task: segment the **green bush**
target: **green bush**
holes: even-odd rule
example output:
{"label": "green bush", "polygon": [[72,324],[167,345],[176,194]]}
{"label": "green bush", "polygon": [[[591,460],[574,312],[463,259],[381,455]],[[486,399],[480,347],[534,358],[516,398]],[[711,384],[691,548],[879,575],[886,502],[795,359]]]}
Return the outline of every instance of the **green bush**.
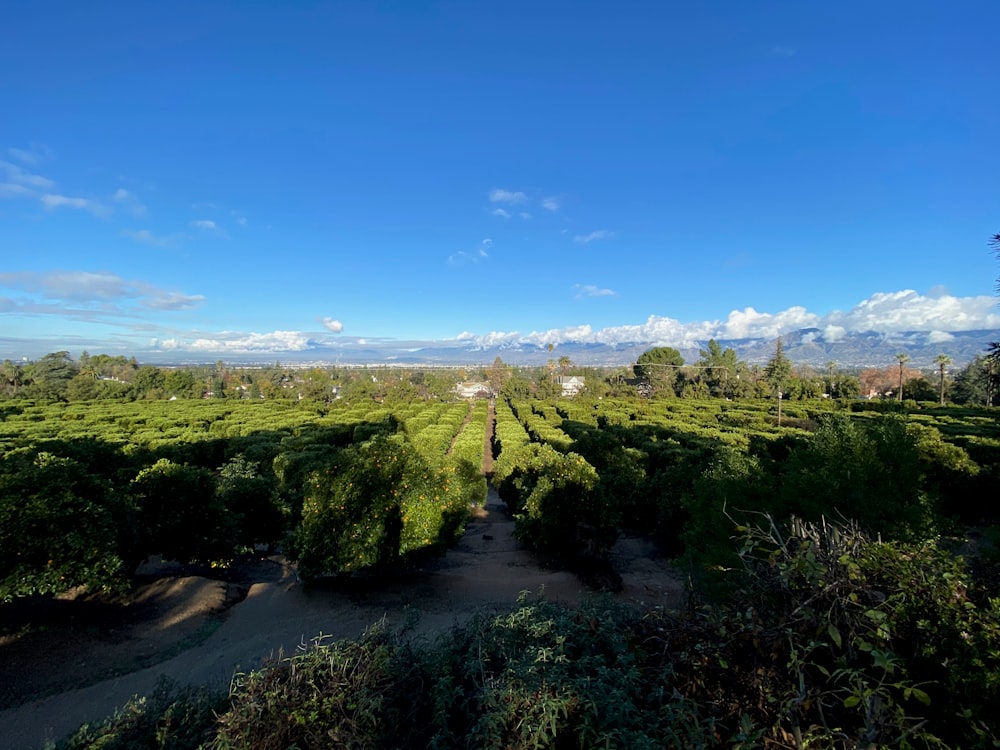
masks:
{"label": "green bush", "polygon": [[575,453],[560,453],[549,445],[531,444],[520,453],[518,466],[504,478],[499,491],[515,517],[517,536],[532,548],[566,558],[578,555],[582,527],[587,527],[587,539],[595,543],[595,552],[606,554],[617,535],[619,515],[617,507],[595,493],[598,482],[597,472],[583,457]]}
{"label": "green bush", "polygon": [[408,443],[403,434],[390,437],[377,436],[364,443],[350,446],[338,452],[324,468],[313,471],[306,479],[301,521],[290,537],[287,552],[298,563],[300,575],[304,580],[393,565],[421,549],[438,548],[451,542],[460,533],[469,511],[458,466],[454,463],[431,467]]}
{"label": "green bush", "polygon": [[218,473],[216,484],[216,492],[228,512],[238,524],[237,539],[239,545],[251,549],[258,543],[272,545],[280,541],[284,535],[287,511],[278,500],[274,477],[262,473],[258,464],[247,460],[239,454],[222,466]]}
{"label": "green bush", "polygon": [[130,496],[139,514],[140,545],[143,555],[160,554],[166,559],[208,562],[232,558],[237,552],[238,519],[228,511],[222,499],[216,492],[214,475],[207,469],[175,463],[167,459],[162,459],[140,471],[129,487]]}
{"label": "green bush", "polygon": [[876,542],[853,524],[805,523],[794,519],[784,531],[766,517],[763,526],[745,526],[741,556],[746,568],[742,588],[727,613],[740,616],[759,641],[778,651],[778,662],[788,665],[787,683],[780,691],[771,685],[771,702],[779,707],[777,722],[794,737],[810,736],[839,746],[994,747],[1000,730],[1000,601],[986,597],[977,605],[962,561],[929,543]]}
{"label": "green bush", "polygon": [[866,531],[882,534],[890,538],[921,538],[934,533],[936,520],[933,508],[921,486],[922,466],[917,441],[902,418],[892,416],[873,418],[865,422],[840,414],[823,415],[814,434],[798,447],[793,449],[782,473],[782,498],[786,511],[815,521],[823,514],[857,520]]}
{"label": "green bush", "polygon": [[212,739],[216,732],[216,717],[230,705],[225,695],[200,687],[184,687],[162,680],[150,696],[136,696],[107,720],[92,724],[85,724],[55,746],[56,750],[194,750]]}
{"label": "green bush", "polygon": [[118,590],[126,585],[130,573],[124,561],[127,553],[123,546],[124,530],[130,526],[126,505],[114,494],[112,485],[101,477],[90,474],[76,461],[47,453],[25,450],[6,454],[0,467],[0,602],[31,595],[58,593],[81,584],[96,590]]}
{"label": "green bush", "polygon": [[376,435],[371,441],[341,449],[324,469],[315,471],[308,476],[300,523],[289,540],[287,551],[290,558],[298,563],[299,574],[304,580],[356,571],[398,561],[403,523],[398,494],[405,468],[406,456],[400,441]]}
{"label": "green bush", "polygon": [[373,627],[361,639],[328,642],[317,638],[308,650],[258,671],[235,676],[231,693],[232,707],[219,718],[217,735],[209,746],[213,750],[284,750],[288,748],[350,748],[417,747],[410,742],[417,723],[412,715],[414,691],[420,688],[402,679],[408,667],[404,662],[404,651],[379,627]]}

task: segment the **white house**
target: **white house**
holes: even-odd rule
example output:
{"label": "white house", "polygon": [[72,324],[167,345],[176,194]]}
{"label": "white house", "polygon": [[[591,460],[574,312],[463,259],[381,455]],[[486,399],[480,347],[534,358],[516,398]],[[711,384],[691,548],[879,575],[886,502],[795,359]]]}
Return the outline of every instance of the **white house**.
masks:
{"label": "white house", "polygon": [[585,378],[582,376],[560,376],[557,382],[561,385],[563,397],[570,397],[578,395],[585,387]]}
{"label": "white house", "polygon": [[483,382],[466,381],[455,386],[454,391],[459,397],[467,399],[480,398],[489,398],[492,394],[490,384]]}

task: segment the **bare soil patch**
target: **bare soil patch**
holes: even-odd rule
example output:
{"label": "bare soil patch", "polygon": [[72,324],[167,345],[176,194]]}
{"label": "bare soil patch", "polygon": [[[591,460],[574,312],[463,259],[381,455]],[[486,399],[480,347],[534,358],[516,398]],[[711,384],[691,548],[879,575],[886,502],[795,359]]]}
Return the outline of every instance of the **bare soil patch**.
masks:
{"label": "bare soil patch", "polygon": [[[151,693],[161,675],[180,683],[227,687],[234,673],[251,669],[320,635],[351,639],[384,618],[390,627],[406,628],[418,637],[432,637],[479,614],[509,609],[522,591],[543,594],[547,599],[573,605],[590,591],[574,573],[550,567],[520,546],[513,536],[513,521],[491,488],[486,508],[471,520],[460,543],[442,557],[392,578],[358,578],[305,589],[296,579],[294,570],[280,555],[243,563],[219,579],[188,569],[164,570],[160,576],[143,580],[126,600],[112,600],[76,592],[59,599],[0,607],[0,748],[38,748],[83,724],[107,716],[133,696]],[[670,564],[647,539],[624,535],[613,549],[612,562],[623,583],[615,598],[646,608],[678,606],[684,589]]]}

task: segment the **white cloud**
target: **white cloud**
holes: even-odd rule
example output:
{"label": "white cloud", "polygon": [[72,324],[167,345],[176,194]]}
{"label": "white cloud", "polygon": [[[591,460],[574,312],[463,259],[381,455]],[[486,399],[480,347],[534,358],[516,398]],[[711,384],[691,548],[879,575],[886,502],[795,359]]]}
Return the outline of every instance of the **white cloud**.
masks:
{"label": "white cloud", "polygon": [[202,219],[191,222],[192,226],[201,229],[210,231],[219,229],[217,225],[214,221]]}
{"label": "white cloud", "polygon": [[926,338],[930,343],[945,343],[954,331],[1000,329],[1000,318],[994,298],[987,296],[958,298],[947,295],[935,298],[920,295],[910,289],[894,293],[876,293],[847,312],[834,311],[827,315],[813,313],[798,305],[776,313],[761,313],[750,307],[730,312],[725,320],[682,322],[672,318],[650,315],[644,323],[609,327],[592,331],[589,326],[576,326],[526,334],[499,331],[479,335],[465,331],[456,338],[461,341],[487,347],[529,343],[539,345],[569,341],[583,341],[591,343],[618,344],[637,342],[681,348],[700,347],[707,339],[772,338],[803,328],[817,328],[826,342],[833,343],[842,340],[850,333],[873,331],[890,334],[918,331],[929,332]]}
{"label": "white cloud", "polygon": [[13,183],[0,183],[0,198],[28,196],[34,194],[31,190],[25,186]]}
{"label": "white cloud", "polygon": [[101,272],[53,270],[44,273],[32,272],[0,273],[0,288],[16,289],[34,295],[39,299],[62,303],[97,307],[106,311],[114,311],[114,305],[132,301],[144,308],[162,310],[183,310],[195,307],[206,299],[201,295],[191,295],[162,289],[143,281],[128,280],[109,272]]}
{"label": "white cloud", "polygon": [[576,291],[576,298],[592,297],[616,296],[617,293],[611,289],[601,288],[594,285],[582,285],[578,284],[573,287]]}
{"label": "white cloud", "polygon": [[52,150],[48,147],[42,144],[32,143],[28,149],[23,149],[12,147],[7,149],[7,153],[13,158],[21,162],[32,166],[49,159],[54,155]]}
{"label": "white cloud", "polygon": [[945,331],[935,331],[937,330],[929,332],[927,339],[929,343],[942,343],[950,341],[955,338],[953,334]]}
{"label": "white cloud", "polygon": [[588,244],[593,241],[611,239],[615,236],[613,232],[606,230],[595,230],[586,235],[577,235],[574,237],[574,241],[584,244]]}
{"label": "white cloud", "polygon": [[542,200],[541,204],[544,209],[551,212],[557,212],[560,207],[559,201],[554,197],[547,197]]}
{"label": "white cloud", "polygon": [[830,323],[841,326],[851,331],[872,331],[895,332],[913,330],[925,330],[952,331],[1000,328],[1000,315],[995,312],[996,300],[989,296],[959,298],[946,294],[935,296],[923,296],[912,290],[903,290],[898,292],[876,293],[847,312],[834,311],[825,318]]}
{"label": "white cloud", "polygon": [[823,336],[826,341],[831,343],[835,343],[842,340],[846,337],[847,333],[846,329],[841,326],[833,325],[828,325],[823,328]]}
{"label": "white cloud", "polygon": [[112,196],[112,200],[124,206],[135,216],[144,216],[147,212],[146,208],[137,198],[135,194],[124,188],[118,188]]}
{"label": "white cloud", "polygon": [[91,199],[67,196],[56,194],[43,194],[40,199],[44,207],[50,211],[62,207],[66,207],[85,210],[96,216],[101,217],[107,216],[111,212],[108,208],[99,202]]}
{"label": "white cloud", "polygon": [[155,235],[149,230],[143,229],[141,230],[122,230],[122,234],[136,241],[153,246],[163,248],[170,247],[175,244],[175,238],[167,236],[161,236]]}
{"label": "white cloud", "polygon": [[0,161],[0,170],[3,170],[8,181],[20,184],[31,188],[46,189],[50,189],[56,184],[52,180],[40,175],[34,174],[25,170],[19,166],[5,161]]}
{"label": "white cloud", "polygon": [[532,219],[532,214],[528,212],[522,211],[523,212],[519,212],[519,217],[524,220],[528,220]]}
{"label": "white cloud", "polygon": [[216,334],[212,337],[204,337],[196,339],[187,344],[180,344],[178,348],[192,351],[230,353],[239,352],[293,352],[304,351],[314,346],[314,342],[304,333],[293,331],[276,331],[268,333],[243,333],[224,331]]}
{"label": "white cloud", "polygon": [[148,293],[148,298],[144,301],[144,305],[150,309],[163,310],[188,310],[193,309],[200,305],[206,298],[202,295],[187,295],[175,292],[168,292],[157,290]]}
{"label": "white cloud", "polygon": [[527,195],[520,191],[510,191],[502,189],[493,189],[490,193],[489,200],[494,203],[504,203],[514,205],[523,203],[527,201]]}
{"label": "white cloud", "polygon": [[478,248],[471,251],[460,251],[449,256],[448,261],[450,265],[463,265],[469,263],[476,263],[489,257],[488,249],[493,245],[492,239],[488,238],[482,240]]}
{"label": "white cloud", "polygon": [[497,208],[492,211],[492,215],[507,219],[511,218],[512,214],[504,209],[502,208]]}
{"label": "white cloud", "polygon": [[733,310],[720,328],[720,336],[726,338],[737,338],[756,337],[775,338],[783,332],[809,327],[816,327],[820,318],[799,305],[776,314],[760,313],[750,306],[741,311]]}
{"label": "white cloud", "polygon": [[341,321],[328,317],[323,317],[321,320],[322,325],[328,330],[334,333],[341,333],[344,327]]}

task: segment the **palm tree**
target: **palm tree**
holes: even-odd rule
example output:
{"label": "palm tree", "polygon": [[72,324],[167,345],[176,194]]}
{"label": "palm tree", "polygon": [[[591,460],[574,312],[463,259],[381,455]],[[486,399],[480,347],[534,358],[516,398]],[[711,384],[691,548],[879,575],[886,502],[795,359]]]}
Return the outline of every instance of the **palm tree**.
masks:
{"label": "palm tree", "polygon": [[938,364],[940,376],[939,382],[940,404],[942,407],[945,403],[945,369],[953,360],[947,355],[942,353],[936,356],[933,363]]}
{"label": "palm tree", "polygon": [[898,402],[902,402],[903,396],[903,369],[905,362],[909,361],[910,357],[908,354],[902,353],[897,353],[896,358],[899,364],[899,384],[897,398]]}

